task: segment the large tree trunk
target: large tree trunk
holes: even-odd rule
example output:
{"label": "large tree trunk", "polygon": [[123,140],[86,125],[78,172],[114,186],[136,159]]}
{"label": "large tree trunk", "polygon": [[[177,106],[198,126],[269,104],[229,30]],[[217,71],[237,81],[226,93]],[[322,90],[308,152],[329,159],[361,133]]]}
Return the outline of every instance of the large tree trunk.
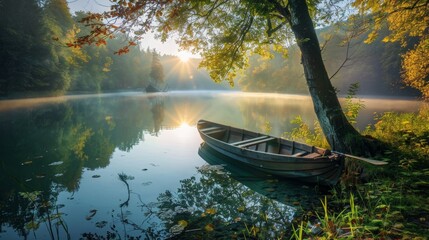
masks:
{"label": "large tree trunk", "polygon": [[302,54],[302,62],[307,83],[312,99],[315,111],[321,126],[326,137],[333,150],[351,153],[361,153],[365,151],[363,148],[363,139],[360,135],[347,120],[343,112],[337,97],[335,90],[332,85],[329,78],[322,59],[320,46],[305,0],[289,0],[289,6],[290,16],[289,21],[297,42]]}

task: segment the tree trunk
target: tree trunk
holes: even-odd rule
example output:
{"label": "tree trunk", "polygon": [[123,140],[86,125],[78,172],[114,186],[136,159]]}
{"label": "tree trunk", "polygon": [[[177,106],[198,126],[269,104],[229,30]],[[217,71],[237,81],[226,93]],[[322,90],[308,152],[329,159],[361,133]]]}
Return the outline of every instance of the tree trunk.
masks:
{"label": "tree trunk", "polygon": [[290,16],[289,21],[297,42],[302,54],[302,62],[304,69],[305,76],[316,114],[325,135],[332,149],[337,151],[351,153],[357,153],[361,154],[365,152],[363,139],[361,136],[347,120],[343,112],[337,97],[335,90],[332,85],[329,78],[322,59],[320,46],[305,0],[289,0],[289,6]]}

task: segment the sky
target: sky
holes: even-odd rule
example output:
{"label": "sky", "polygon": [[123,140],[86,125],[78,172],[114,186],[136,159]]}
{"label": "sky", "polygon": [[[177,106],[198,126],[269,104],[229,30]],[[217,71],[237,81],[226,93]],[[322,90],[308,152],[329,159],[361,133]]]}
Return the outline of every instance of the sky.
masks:
{"label": "sky", "polygon": [[[146,34],[140,44],[143,50],[148,48],[152,49],[154,48],[162,54],[170,55],[174,55],[189,58],[198,57],[188,52],[179,50],[179,46],[175,43],[174,39],[169,39],[164,43],[154,38],[154,34],[148,33],[150,34]],[[109,10],[110,3],[109,0],[67,0],[71,12],[73,13],[77,11],[82,11],[101,12]]]}

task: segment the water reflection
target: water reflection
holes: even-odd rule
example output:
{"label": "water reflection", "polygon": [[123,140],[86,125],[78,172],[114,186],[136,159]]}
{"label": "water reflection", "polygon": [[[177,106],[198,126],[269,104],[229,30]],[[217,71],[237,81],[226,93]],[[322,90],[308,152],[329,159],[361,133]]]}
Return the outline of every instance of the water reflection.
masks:
{"label": "water reflection", "polygon": [[163,220],[166,229],[169,229],[169,233],[179,239],[227,239],[247,236],[248,238],[257,237],[261,239],[276,239],[286,235],[295,212],[295,208],[265,197],[240,183],[233,178],[218,165],[203,166],[198,169],[199,177],[192,177],[187,179],[181,180],[181,186],[177,191],[177,195],[167,191],[159,196],[159,208],[158,217]]}
{"label": "water reflection", "polygon": [[[223,174],[215,169],[200,168],[206,162],[197,154],[201,141],[195,128],[196,122],[201,118],[241,127],[278,136],[291,128],[289,120],[300,114],[309,124],[315,120],[309,97],[277,95],[248,95],[203,92],[199,93],[178,93],[145,95],[138,93],[51,98],[32,100],[18,100],[0,101],[0,237],[11,238],[65,239],[69,237],[76,240],[82,233],[93,234],[104,234],[115,225],[118,234],[123,236],[124,232],[118,230],[116,224],[120,223],[130,229],[140,229],[137,236],[142,233],[152,236],[169,236],[171,228],[180,229],[186,219],[187,225],[183,231],[176,232],[178,237],[187,234],[214,237],[222,230],[229,234],[238,229],[255,224],[267,224],[279,229],[278,222],[268,222],[255,213],[264,212],[268,216],[288,222],[297,209],[294,205],[306,206],[316,199],[312,193],[313,189],[280,181],[250,171],[244,176],[240,166],[226,165]],[[419,102],[404,101],[400,104],[391,104],[388,110],[405,111],[415,111]],[[201,154],[205,160],[219,166],[221,158],[207,151]],[[373,109],[371,105],[364,110],[372,115]],[[118,179],[121,172],[130,178]],[[373,105],[378,107],[382,105],[377,99]],[[277,208],[281,209],[281,214],[273,212]],[[281,232],[289,231],[286,224]],[[194,233],[185,231],[194,229]]]}
{"label": "water reflection", "polygon": [[302,183],[303,182],[290,181],[283,179],[258,171],[255,169],[244,165],[224,155],[219,153],[207,145],[203,143],[199,149],[198,153],[208,164],[215,166],[222,166],[229,174],[229,176],[252,190],[269,198],[290,206],[299,205],[310,206],[318,201],[317,195],[318,187],[315,185],[310,185]]}

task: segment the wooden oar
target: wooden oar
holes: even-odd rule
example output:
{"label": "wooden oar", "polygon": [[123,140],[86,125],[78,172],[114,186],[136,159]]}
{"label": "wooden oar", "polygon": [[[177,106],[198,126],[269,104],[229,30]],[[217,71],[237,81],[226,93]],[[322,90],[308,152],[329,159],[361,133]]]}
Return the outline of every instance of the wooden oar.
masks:
{"label": "wooden oar", "polygon": [[370,164],[380,166],[389,164],[388,163],[388,162],[376,160],[360,157],[348,154],[332,151],[335,153],[343,155],[350,158],[356,159],[362,161],[363,161]]}

